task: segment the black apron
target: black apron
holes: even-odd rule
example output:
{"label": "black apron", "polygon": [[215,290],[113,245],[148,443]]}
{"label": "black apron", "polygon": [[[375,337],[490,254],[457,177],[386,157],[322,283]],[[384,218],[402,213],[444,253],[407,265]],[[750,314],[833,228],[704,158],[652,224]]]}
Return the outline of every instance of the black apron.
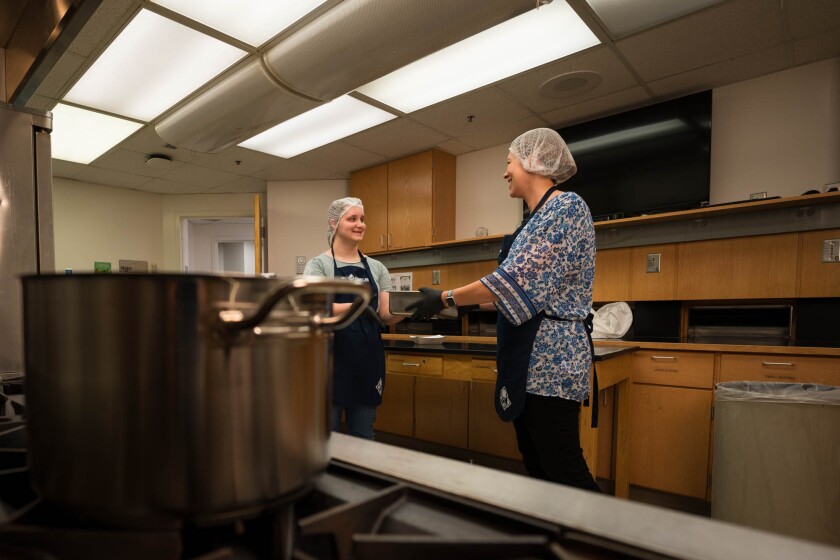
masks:
{"label": "black apron", "polygon": [[[517,327],[498,312],[497,325],[497,377],[495,391],[495,407],[498,415],[504,422],[512,421],[520,415],[525,404],[528,368],[533,347],[540,325],[544,319],[563,321],[572,320],[548,315],[542,311]],[[506,260],[513,242],[531,218],[545,203],[554,191],[559,190],[559,185],[554,185],[544,195],[537,205],[512,235],[504,236],[501,250],[498,257],[499,266]],[[594,348],[591,337],[593,315],[590,313],[584,321],[594,365]],[[592,412],[592,426],[597,427],[597,397]],[[597,376],[593,382],[595,394],[597,395]],[[588,399],[584,404],[588,407]]]}
{"label": "black apron", "polygon": [[[377,406],[381,403],[385,380],[385,358],[380,326],[371,318],[362,315],[345,328],[334,332],[334,354],[333,405],[345,407],[368,406]],[[371,292],[370,306],[374,311],[378,309],[379,290],[365,257],[359,252],[362,266],[350,266],[338,267],[333,252],[334,276],[369,281]],[[354,296],[347,294],[340,294],[335,297],[335,303],[349,303],[354,300]]]}

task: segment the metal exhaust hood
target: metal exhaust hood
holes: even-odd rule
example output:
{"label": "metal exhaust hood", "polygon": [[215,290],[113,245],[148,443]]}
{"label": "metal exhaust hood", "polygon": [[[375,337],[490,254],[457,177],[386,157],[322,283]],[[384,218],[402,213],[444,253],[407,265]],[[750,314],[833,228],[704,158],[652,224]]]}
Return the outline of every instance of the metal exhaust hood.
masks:
{"label": "metal exhaust hood", "polygon": [[172,145],[201,152],[216,153],[319,105],[330,101],[412,62],[548,2],[531,0],[439,0],[431,2],[418,2],[414,0],[345,0],[262,54],[258,55],[230,75],[166,117],[155,126],[158,135]]}

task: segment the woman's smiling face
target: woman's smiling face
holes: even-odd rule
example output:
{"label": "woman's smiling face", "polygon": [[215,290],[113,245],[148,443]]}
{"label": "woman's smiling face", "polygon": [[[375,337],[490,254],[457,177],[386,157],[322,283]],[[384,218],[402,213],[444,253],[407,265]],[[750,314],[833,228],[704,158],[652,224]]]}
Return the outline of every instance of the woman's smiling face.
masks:
{"label": "woman's smiling face", "polygon": [[341,218],[336,231],[336,235],[340,237],[357,243],[361,241],[364,235],[366,228],[364,212],[363,208],[355,206],[349,209]]}
{"label": "woman's smiling face", "polygon": [[524,182],[529,173],[523,167],[519,159],[509,152],[507,159],[507,166],[503,178],[509,183],[509,196],[512,198],[524,198]]}

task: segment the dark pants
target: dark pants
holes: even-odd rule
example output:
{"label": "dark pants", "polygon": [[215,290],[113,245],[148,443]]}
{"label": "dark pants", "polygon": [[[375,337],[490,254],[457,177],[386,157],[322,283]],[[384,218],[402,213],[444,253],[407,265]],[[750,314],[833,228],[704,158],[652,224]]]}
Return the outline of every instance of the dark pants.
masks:
{"label": "dark pants", "polygon": [[523,458],[524,465],[530,476],[541,479],[597,492],[601,491],[590,472],[583,456],[579,436],[579,423],[580,403],[558,397],[546,397],[527,393],[523,411],[514,421],[518,446]]}

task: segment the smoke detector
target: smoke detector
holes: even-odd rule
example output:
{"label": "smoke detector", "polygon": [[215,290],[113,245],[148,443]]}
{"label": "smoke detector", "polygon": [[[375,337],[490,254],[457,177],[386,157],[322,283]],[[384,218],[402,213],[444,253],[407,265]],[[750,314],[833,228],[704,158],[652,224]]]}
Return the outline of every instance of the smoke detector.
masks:
{"label": "smoke detector", "polygon": [[172,165],[172,161],[171,157],[165,155],[159,154],[152,154],[147,157],[146,162],[145,161],[146,166],[157,169],[169,169]]}

